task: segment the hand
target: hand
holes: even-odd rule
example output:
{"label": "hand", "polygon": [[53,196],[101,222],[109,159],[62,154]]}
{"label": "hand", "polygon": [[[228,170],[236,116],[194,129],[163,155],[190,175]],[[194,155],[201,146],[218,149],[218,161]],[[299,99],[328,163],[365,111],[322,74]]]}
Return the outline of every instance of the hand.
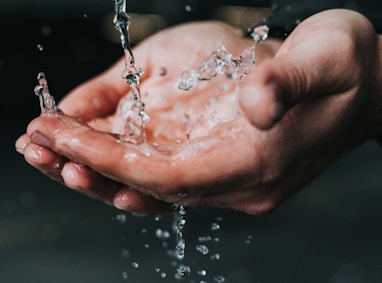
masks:
{"label": "hand", "polygon": [[[234,145],[244,152],[240,140],[248,144],[246,135],[239,139],[229,138],[221,139],[215,134],[227,135],[225,128],[243,124],[252,130],[251,126],[244,120],[223,126],[210,136],[206,136],[210,126],[198,119],[202,115],[212,115],[205,110],[210,98],[215,99],[223,81],[228,90],[219,103],[220,119],[231,119],[232,113],[238,111],[238,106],[234,107],[226,98],[237,89],[237,82],[221,78],[215,78],[207,83],[187,92],[176,88],[176,84],[183,70],[189,70],[197,67],[200,62],[223,44],[230,53],[239,53],[245,48],[254,44],[254,40],[238,36],[235,30],[220,23],[213,22],[188,24],[164,31],[150,38],[134,49],[137,64],[144,69],[145,73],[141,79],[141,91],[143,100],[146,104],[146,112],[151,116],[151,120],[146,126],[148,145],[155,143],[161,144],[161,151],[155,150],[149,145],[150,157],[142,152],[142,147],[129,144],[118,144],[114,135],[109,134],[118,122],[118,103],[129,91],[129,87],[121,78],[124,61],[123,59],[104,73],[79,87],[62,100],[59,106],[68,116],[44,116],[36,118],[28,127],[28,132],[17,141],[16,147],[30,164],[51,178],[64,184],[69,187],[123,209],[144,213],[156,213],[170,209],[171,203],[185,201],[190,204],[200,204],[203,199],[205,205],[220,205],[220,200],[209,203],[208,198],[215,198],[213,190],[229,190],[221,185],[234,180],[229,176],[249,165],[250,160],[240,160],[242,156],[233,150],[228,153],[233,156],[232,162],[237,159],[236,169],[231,169],[231,163],[227,163],[222,169],[210,170],[221,163],[222,151],[231,150]],[[267,47],[257,47],[257,61],[273,56],[275,47]],[[190,194],[187,198],[180,197],[181,194]],[[187,135],[191,135],[192,140],[187,142]],[[198,135],[206,135],[198,139],[194,139]],[[212,194],[207,198],[201,196],[205,194]]]}
{"label": "hand", "polygon": [[[240,99],[245,116],[235,117],[236,109],[228,99],[234,91],[234,81],[224,81],[227,90],[218,103],[220,119],[227,122],[219,124],[210,131],[207,123],[198,124],[191,140],[183,138],[189,131],[178,115],[191,110],[195,113],[201,113],[209,98],[214,97],[223,79],[216,78],[184,94],[174,88],[174,82],[183,69],[191,69],[218,47],[215,42],[224,43],[230,52],[236,53],[253,43],[236,35],[233,31],[218,24],[190,24],[162,32],[144,42],[134,50],[138,63],[143,64],[146,74],[142,79],[142,93],[149,93],[145,100],[152,121],[147,125],[148,143],[157,142],[164,145],[160,150],[125,144],[118,144],[114,136],[108,133],[115,122],[113,117],[118,101],[129,90],[125,83],[118,81],[122,66],[121,62],[102,75],[81,86],[66,98],[59,106],[68,114],[80,117],[90,125],[67,116],[55,117],[39,117],[29,124],[27,133],[18,140],[16,147],[24,154],[27,161],[50,177],[63,182],[68,186],[100,199],[119,208],[139,212],[159,212],[167,208],[167,203],[224,207],[254,214],[264,213],[276,208],[292,194],[305,186],[343,152],[376,133],[375,111],[380,105],[377,99],[376,79],[377,37],[368,22],[360,15],[345,11],[330,11],[317,15],[301,24],[282,46],[274,59],[268,61],[278,44],[271,41],[256,46],[258,66],[245,80]],[[366,48],[372,50],[373,58],[358,51]],[[166,76],[159,75],[161,67],[166,67]],[[358,98],[366,91],[371,94],[363,99]],[[360,42],[361,48],[353,43]]]}

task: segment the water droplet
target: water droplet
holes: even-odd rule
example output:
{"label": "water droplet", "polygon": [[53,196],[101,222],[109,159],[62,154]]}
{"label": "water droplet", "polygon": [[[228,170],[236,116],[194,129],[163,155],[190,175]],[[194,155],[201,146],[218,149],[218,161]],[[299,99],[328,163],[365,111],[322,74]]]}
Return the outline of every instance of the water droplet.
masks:
{"label": "water droplet", "polygon": [[132,265],[133,268],[137,269],[139,266],[140,265],[136,262],[133,262]]}
{"label": "water droplet", "polygon": [[209,250],[207,246],[205,245],[197,245],[196,248],[197,251],[204,255],[208,254],[209,252]]}
{"label": "water droplet", "polygon": [[269,27],[266,25],[261,25],[254,28],[251,34],[252,37],[256,43],[259,43],[267,39],[268,37],[269,31]]}
{"label": "water droplet", "polygon": [[216,231],[220,229],[220,225],[217,223],[212,223],[211,228],[212,231]]}
{"label": "water droplet", "polygon": [[170,237],[170,233],[168,231],[160,229],[157,229],[156,232],[156,237],[160,239],[168,239]]}
{"label": "water droplet", "polygon": [[199,276],[206,276],[207,275],[207,271],[203,269],[202,270],[198,270],[197,273]]}
{"label": "water droplet", "polygon": [[221,258],[219,253],[218,253],[211,255],[211,259],[214,260],[220,260],[220,258]]}
{"label": "water droplet", "polygon": [[201,242],[208,242],[212,240],[212,237],[210,236],[200,236],[199,238],[198,236],[198,241]]}
{"label": "water droplet", "polygon": [[118,222],[124,224],[122,223],[126,223],[127,219],[127,218],[126,214],[122,213],[121,214],[117,214],[115,218]]}
{"label": "water droplet", "polygon": [[175,274],[177,279],[183,278],[191,274],[191,270],[189,266],[184,265],[180,265],[177,269]]}
{"label": "water droplet", "polygon": [[179,239],[179,240],[176,245],[176,255],[179,260],[183,259],[185,254],[185,250],[186,244],[184,239],[183,238]]}
{"label": "water droplet", "polygon": [[217,283],[221,283],[225,282],[225,278],[223,276],[219,275],[219,276],[214,277],[214,281]]}
{"label": "water droplet", "polygon": [[158,215],[154,217],[154,219],[157,223],[158,222],[163,218],[159,215]]}
{"label": "water droplet", "polygon": [[246,244],[250,244],[252,242],[253,236],[249,235],[248,235],[247,239],[245,241]]}
{"label": "water droplet", "polygon": [[181,74],[180,83],[179,81],[178,88],[184,90],[189,90],[195,87],[198,81],[198,74],[196,71],[192,70],[190,71],[183,71]]}

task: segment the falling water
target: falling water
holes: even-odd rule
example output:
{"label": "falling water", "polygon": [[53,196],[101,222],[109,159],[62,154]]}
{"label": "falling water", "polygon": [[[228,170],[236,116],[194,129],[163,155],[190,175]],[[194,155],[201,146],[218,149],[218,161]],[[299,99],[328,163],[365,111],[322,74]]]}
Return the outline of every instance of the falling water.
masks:
{"label": "falling water", "polygon": [[146,141],[145,124],[149,122],[150,118],[145,112],[145,104],[142,102],[140,92],[140,77],[143,73],[142,69],[137,67],[130,43],[129,31],[130,25],[130,19],[126,11],[126,0],[114,0],[115,14],[113,22],[115,27],[120,32],[120,38],[125,57],[125,67],[122,73],[122,78],[129,84],[131,92],[121,101],[120,106],[121,120],[123,121],[124,125],[123,133],[121,139],[122,141],[135,144],[141,144]]}
{"label": "falling water", "polygon": [[252,30],[251,35],[255,42],[255,44],[243,50],[239,56],[235,56],[227,51],[224,45],[223,45],[200,63],[197,69],[182,72],[178,85],[178,88],[184,90],[189,90],[195,87],[199,81],[209,80],[218,75],[224,75],[228,78],[234,80],[244,78],[255,66],[255,46],[268,38],[269,28],[267,25],[261,25],[256,27]]}
{"label": "falling water", "polygon": [[61,112],[57,106],[56,105],[54,97],[50,94],[48,87],[48,83],[45,74],[46,73],[40,72],[37,76],[38,85],[36,86],[34,90],[35,94],[39,97],[41,112],[42,115],[55,113],[59,113]]}
{"label": "falling water", "polygon": [[[121,43],[124,52],[125,64],[122,74],[122,78],[130,86],[130,93],[123,98],[119,106],[120,119],[124,125],[121,141],[136,144],[146,143],[145,124],[149,122],[150,118],[145,112],[145,105],[141,99],[140,88],[140,78],[143,74],[143,70],[137,66],[131,47],[129,35],[130,19],[126,12],[126,0],[114,0],[115,12],[115,16],[113,21],[115,28],[119,31]],[[189,90],[195,87],[199,81],[209,80],[219,75],[223,75],[232,80],[240,79],[246,76],[255,66],[255,45],[267,39],[269,28],[265,25],[254,28],[251,35],[254,40],[255,44],[245,49],[237,56],[230,54],[223,45],[202,61],[196,69],[182,72],[180,80],[178,84],[178,88],[184,90]],[[176,279],[181,280],[191,274],[191,268],[183,263],[185,253],[186,243],[183,234],[183,230],[186,223],[185,216],[186,212],[184,207],[180,205],[174,205],[176,213],[173,225],[176,237],[175,256],[177,263],[175,274]],[[41,110],[41,114],[56,113],[62,113],[56,105],[54,98],[49,92],[47,80],[44,73],[40,72],[37,77],[38,83],[34,90],[35,94],[39,97]],[[220,253],[210,253],[210,249],[206,243],[211,242],[218,242],[219,238],[214,238],[207,236],[199,237],[199,243],[196,247],[197,251],[204,256],[210,254],[210,259],[215,261],[220,259]],[[157,238],[166,239],[170,236],[168,232],[160,229],[156,231]],[[120,223],[126,223],[126,215],[120,214],[116,218]],[[207,272],[205,269],[199,269],[195,274],[201,277],[206,276]],[[220,283],[225,281],[224,277],[220,275],[214,277],[214,281]],[[211,231],[216,231],[220,229],[220,225],[214,222],[211,227]],[[125,259],[130,256],[129,250],[124,250],[122,254]],[[160,273],[162,278],[166,278],[167,274],[159,269],[155,270]],[[139,266],[139,262],[132,262],[131,266],[136,270]],[[128,272],[123,272],[122,277],[128,279]],[[250,236],[245,243],[250,243],[252,238]]]}

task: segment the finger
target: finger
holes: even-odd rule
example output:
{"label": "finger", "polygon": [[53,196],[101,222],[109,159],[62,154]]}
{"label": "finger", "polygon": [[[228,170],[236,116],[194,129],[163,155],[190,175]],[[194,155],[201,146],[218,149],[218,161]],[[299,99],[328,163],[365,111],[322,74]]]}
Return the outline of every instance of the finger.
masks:
{"label": "finger", "polygon": [[89,197],[100,200],[109,205],[114,206],[119,209],[141,214],[161,214],[171,211],[171,204],[156,200],[135,190],[130,189],[125,185],[104,177],[93,170],[86,166],[71,162],[67,162],[63,168],[61,173],[66,186]]}
{"label": "finger", "polygon": [[115,196],[113,202],[114,206],[121,210],[125,210],[140,214],[149,214],[151,215],[167,213],[173,211],[171,203],[167,203],[153,198],[138,191],[126,188],[119,191]]}
{"label": "finger", "polygon": [[31,143],[29,143],[24,149],[24,157],[27,162],[34,167],[47,176],[54,180],[60,182],[64,182],[61,175],[61,171],[67,159],[59,155],[44,147]]}
{"label": "finger", "polygon": [[[109,134],[98,132],[84,124],[79,124],[70,117],[51,117],[45,116],[36,119],[30,123],[27,131],[32,142],[47,147],[77,163],[84,164],[103,175],[130,186],[146,194],[168,202],[173,202],[178,198],[178,194],[198,194],[207,193],[213,190],[225,190],[234,182],[245,182],[246,178],[256,180],[258,174],[261,169],[259,155],[252,141],[247,135],[231,134],[223,138],[218,135],[199,139],[190,144],[180,145],[170,152],[163,152],[156,150],[145,144],[139,146],[119,142],[116,138]],[[248,174],[248,168],[257,168]],[[222,156],[226,157],[222,163]],[[237,180],[231,177],[236,175]],[[204,187],[201,193],[200,186]],[[237,146],[238,142],[243,146]]]}
{"label": "finger", "polygon": [[74,163],[75,162],[67,162],[62,169],[61,174],[64,182],[66,186],[87,196],[97,199],[101,200],[109,205],[113,205],[113,200],[114,196],[120,188],[122,186],[116,182],[106,178],[86,166]]}
{"label": "finger", "polygon": [[156,200],[135,190],[130,189],[125,185],[104,177],[93,170],[86,166],[71,162],[67,162],[63,168],[61,173],[66,186],[85,195],[102,201],[109,205],[114,206],[119,209],[141,214],[157,214],[171,211],[171,204]]}
{"label": "finger", "polygon": [[24,154],[25,149],[26,147],[30,142],[30,141],[29,137],[25,134],[23,134],[17,139],[15,143],[15,147],[16,151],[20,153],[20,154]]}
{"label": "finger", "polygon": [[[297,36],[292,39],[290,37],[284,44],[280,52],[274,59],[266,61],[256,67],[256,68],[246,79],[241,89],[239,101],[244,113],[255,126],[263,129],[267,129],[273,126],[277,121],[281,119],[284,113],[300,101],[305,99],[309,99],[318,95],[326,95],[344,91],[353,85],[346,75],[346,71],[351,67],[350,59],[342,54],[343,50],[335,46],[330,37],[330,31],[324,30],[328,34],[316,33],[314,37],[309,36],[309,30],[303,34],[307,37],[301,41]],[[337,42],[341,41],[345,46],[349,40],[338,38]],[[336,58],[336,63],[333,65],[333,58]]]}

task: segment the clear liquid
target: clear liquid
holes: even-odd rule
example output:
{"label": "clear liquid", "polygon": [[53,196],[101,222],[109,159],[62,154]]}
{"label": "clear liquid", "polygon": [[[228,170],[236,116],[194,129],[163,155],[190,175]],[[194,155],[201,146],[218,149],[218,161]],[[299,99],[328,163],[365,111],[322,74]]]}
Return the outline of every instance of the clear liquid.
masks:
{"label": "clear liquid", "polygon": [[143,73],[143,70],[137,67],[130,43],[129,31],[130,25],[130,19],[126,11],[126,0],[114,0],[115,14],[113,22],[116,29],[119,31],[121,43],[124,52],[125,60],[125,68],[122,73],[122,77],[130,87],[130,93],[124,98],[122,100],[120,104],[120,119],[124,125],[122,132],[121,141],[136,144],[141,144],[146,142],[145,124],[149,122],[150,118],[148,114],[145,111],[145,104],[141,101],[140,86],[140,77]]}
{"label": "clear liquid", "polygon": [[219,75],[224,75],[228,78],[233,80],[242,78],[250,72],[255,67],[255,46],[252,46],[246,49],[237,57],[234,56],[226,50],[225,46],[221,46],[221,47],[201,62],[197,69],[182,72],[180,80],[178,84],[178,88],[184,90],[189,90],[195,87],[199,81],[209,80]]}
{"label": "clear liquid", "polygon": [[39,98],[41,113],[41,115],[50,114],[57,114],[61,112],[56,105],[56,103],[54,97],[50,94],[48,86],[48,84],[45,73],[41,72],[37,75],[38,86],[37,84],[35,88],[34,92]]}
{"label": "clear liquid", "polygon": [[[145,125],[150,121],[150,117],[145,111],[145,105],[141,99],[140,88],[140,77],[144,71],[137,67],[133,53],[131,49],[129,34],[130,20],[126,12],[126,0],[114,0],[115,8],[115,15],[113,23],[120,34],[121,43],[125,58],[125,67],[122,73],[122,78],[130,87],[130,93],[122,99],[118,109],[119,119],[123,126],[122,130],[121,141],[138,145],[146,143]],[[255,45],[267,39],[269,30],[265,25],[254,29],[251,35],[255,41],[254,45],[244,50],[237,56],[230,54],[223,45],[199,64],[196,69],[182,72],[178,85],[178,89],[187,90],[193,89],[201,81],[208,81],[221,74],[231,80],[239,80],[246,76],[255,66]],[[176,260],[175,278],[181,280],[193,273],[191,268],[182,262],[185,256],[186,242],[182,232],[186,223],[185,216],[185,206],[175,205],[175,217],[173,225],[176,236],[176,242],[174,255]],[[58,114],[62,113],[56,105],[54,98],[49,92],[47,80],[45,74],[41,72],[37,76],[38,84],[34,90],[40,101],[41,114]],[[220,253],[216,252],[212,253],[207,243],[219,242],[219,238],[208,235],[199,237],[199,242],[194,249],[204,256],[208,255],[212,261],[220,260]],[[210,114],[208,123],[213,127],[222,122],[218,109],[221,99],[218,93],[215,98],[211,98],[205,108]],[[200,117],[194,117],[186,112],[180,111],[181,115],[188,125],[186,140],[192,137],[191,132],[196,132]],[[164,241],[171,237],[167,230],[157,229],[156,237]],[[208,274],[206,269],[199,269],[195,274],[200,277],[204,277]],[[220,225],[214,221],[211,226],[211,231],[215,232],[220,230]],[[216,282],[222,283],[226,280],[223,276],[219,275],[212,278]],[[116,219],[121,223],[126,223],[126,216],[121,213]],[[122,254],[123,258],[129,258],[131,253],[127,250],[123,250]],[[130,266],[134,269],[139,269],[139,263],[134,261]],[[161,271],[158,267],[157,271],[163,279],[168,273]],[[194,149],[204,145],[194,145],[189,150],[191,155]],[[157,145],[151,148],[164,151],[164,149]],[[166,75],[166,68],[161,68],[161,75]],[[129,274],[123,271],[122,276],[126,280]],[[176,139],[176,144],[182,143],[182,139]],[[246,243],[250,243],[252,238],[248,237]],[[146,244],[145,248],[150,248],[150,244]],[[223,85],[220,91],[224,92]],[[179,116],[173,118],[179,119]]]}

